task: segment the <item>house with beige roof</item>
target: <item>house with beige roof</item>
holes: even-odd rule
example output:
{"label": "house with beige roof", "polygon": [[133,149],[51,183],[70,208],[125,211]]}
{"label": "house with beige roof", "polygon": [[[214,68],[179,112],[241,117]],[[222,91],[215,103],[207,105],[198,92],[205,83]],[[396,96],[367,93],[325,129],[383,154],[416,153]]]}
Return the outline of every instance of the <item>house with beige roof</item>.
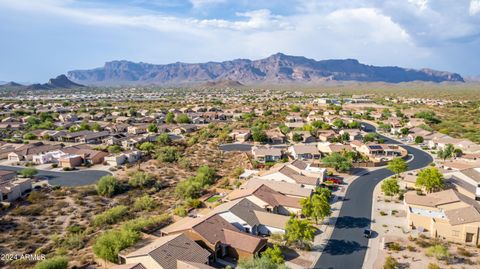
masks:
{"label": "house with beige roof", "polygon": [[235,129],[237,130],[233,130],[229,135],[233,141],[242,142],[242,143],[245,142],[250,139],[251,135],[251,131],[248,129]]}
{"label": "house with beige roof", "polygon": [[315,145],[309,144],[297,144],[299,145],[294,145],[289,147],[288,150],[294,159],[305,160],[317,160],[321,158],[321,154],[317,147]]}
{"label": "house with beige roof", "polygon": [[255,160],[262,163],[269,162],[275,162],[281,160],[283,155],[282,150],[278,148],[264,147],[255,147],[257,146],[253,147],[251,151],[253,156]]}
{"label": "house with beige roof", "polygon": [[228,202],[224,206],[214,209],[214,212],[236,227],[239,230],[256,235],[284,234],[286,225],[290,217],[269,212],[252,201],[247,198],[242,198]]}
{"label": "house with beige roof", "polygon": [[426,195],[418,195],[415,191],[405,193],[404,203],[406,208],[408,224],[413,228],[428,231],[431,237],[440,238],[454,242],[475,245],[479,245],[480,221],[480,204],[476,201],[452,189],[448,189],[440,192],[430,193]]}
{"label": "house with beige roof", "polygon": [[267,171],[262,171],[258,174],[258,178],[265,180],[269,180],[276,181],[298,184],[303,187],[307,188],[314,189],[322,182],[324,178],[326,173],[326,169],[318,167],[307,163],[300,160],[295,160],[288,163],[279,163],[275,165]]}
{"label": "house with beige roof", "polygon": [[282,194],[272,189],[265,185],[260,185],[256,187],[249,189],[238,189],[231,192],[226,198],[231,201],[245,198],[249,200],[267,212],[272,212],[276,214],[281,214],[287,216],[291,214],[300,214],[301,211],[300,198],[288,196]]}
{"label": "house with beige roof", "polygon": [[456,171],[449,172],[444,174],[445,182],[452,184],[455,189],[461,193],[473,199],[480,201],[480,166],[475,168],[469,168]]}
{"label": "house with beige roof", "polygon": [[240,189],[252,189],[262,185],[268,186],[270,188],[284,195],[294,197],[300,198],[311,197],[313,190],[309,188],[302,187],[298,184],[279,181],[267,180],[262,179],[257,177],[253,177],[240,186]]}
{"label": "house with beige roof", "polygon": [[126,267],[129,268],[162,269],[170,269],[185,268],[178,266],[178,261],[186,262],[187,263],[191,262],[208,266],[210,261],[211,253],[183,234],[176,234],[167,236],[159,237],[149,244],[126,254],[120,254],[121,263],[128,265],[136,265],[133,267]]}

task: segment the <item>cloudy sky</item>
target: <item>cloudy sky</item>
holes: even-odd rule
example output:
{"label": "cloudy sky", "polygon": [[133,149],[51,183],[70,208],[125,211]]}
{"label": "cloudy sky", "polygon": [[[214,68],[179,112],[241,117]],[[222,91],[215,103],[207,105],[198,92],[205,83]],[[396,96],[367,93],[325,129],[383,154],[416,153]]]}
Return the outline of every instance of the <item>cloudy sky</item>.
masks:
{"label": "cloudy sky", "polygon": [[393,65],[416,68],[426,67],[457,72],[463,75],[480,75],[480,0],[275,0],[39,0],[0,0],[0,81],[45,82],[48,78],[76,69],[87,69],[102,66],[104,62],[114,60],[127,60],[155,63],[219,61],[240,58],[259,59],[278,52],[317,59],[354,58],[364,63],[375,65]]}

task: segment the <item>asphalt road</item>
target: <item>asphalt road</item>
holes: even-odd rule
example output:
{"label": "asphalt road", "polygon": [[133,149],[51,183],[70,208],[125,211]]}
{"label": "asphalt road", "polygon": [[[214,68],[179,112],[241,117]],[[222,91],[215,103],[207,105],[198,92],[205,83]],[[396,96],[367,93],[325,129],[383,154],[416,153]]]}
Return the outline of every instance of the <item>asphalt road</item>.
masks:
{"label": "asphalt road", "polygon": [[[369,239],[363,237],[363,232],[365,228],[370,228],[373,192],[376,185],[383,179],[392,175],[392,172],[386,168],[382,168],[371,172],[356,179],[349,187],[344,198],[344,201],[335,225],[332,235],[314,268],[331,269],[329,268],[342,269],[352,269],[361,268],[364,261]],[[408,164],[408,169],[413,170],[425,167],[433,161],[432,157],[424,151],[405,145],[403,145],[414,158]],[[397,144],[399,143],[384,137],[387,143]],[[366,124],[369,130],[376,130],[373,126]],[[373,236],[377,236],[374,230]]]}
{"label": "asphalt road", "polygon": [[[35,176],[46,178],[50,185],[57,186],[55,185],[64,186],[79,186],[92,184],[98,181],[99,178],[106,175],[110,175],[110,173],[106,171],[96,170],[67,171],[63,172],[49,171],[43,170],[37,170],[40,172]],[[19,171],[23,169],[23,167],[5,166],[0,166],[1,171],[2,170]]]}

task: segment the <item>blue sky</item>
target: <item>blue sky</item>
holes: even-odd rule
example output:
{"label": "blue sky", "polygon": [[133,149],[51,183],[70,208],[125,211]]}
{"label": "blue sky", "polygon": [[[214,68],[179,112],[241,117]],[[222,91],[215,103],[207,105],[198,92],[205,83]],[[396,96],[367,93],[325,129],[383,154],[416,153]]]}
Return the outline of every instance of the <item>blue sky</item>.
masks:
{"label": "blue sky", "polygon": [[221,61],[239,58],[259,59],[278,52],[317,59],[346,58],[355,58],[366,64],[379,65],[393,65],[415,68],[427,67],[442,70],[457,72],[463,75],[480,75],[480,0],[253,0],[181,0],[177,1],[159,0],[0,0],[0,81],[43,82],[54,76],[76,69],[86,69],[103,66],[104,62],[114,60],[127,60],[154,63]]}

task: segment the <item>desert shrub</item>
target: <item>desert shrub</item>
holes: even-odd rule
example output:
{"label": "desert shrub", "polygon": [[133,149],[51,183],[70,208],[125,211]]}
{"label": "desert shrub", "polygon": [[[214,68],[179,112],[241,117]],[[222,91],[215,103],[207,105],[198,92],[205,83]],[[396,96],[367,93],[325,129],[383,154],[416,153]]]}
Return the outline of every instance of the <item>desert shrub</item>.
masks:
{"label": "desert shrub", "polygon": [[128,209],[126,206],[120,205],[121,206],[116,206],[104,212],[93,217],[93,224],[96,226],[104,226],[110,224],[114,224],[118,222],[120,220],[128,213]]}
{"label": "desert shrub", "polygon": [[440,268],[437,264],[433,263],[429,263],[428,265],[428,269],[440,269]]}
{"label": "desert shrub", "polygon": [[68,265],[68,259],[65,257],[60,256],[56,256],[42,261],[36,264],[35,269],[66,269]]}
{"label": "desert shrub", "polygon": [[134,205],[135,210],[150,210],[154,209],[157,205],[155,200],[151,197],[147,195],[143,195],[145,196],[140,197],[135,200]]}
{"label": "desert shrub", "polygon": [[111,262],[118,263],[118,254],[120,251],[133,245],[141,238],[140,234],[136,231],[129,229],[121,229],[119,230],[109,230],[105,232],[96,238],[95,242],[92,249],[95,255],[100,258]]}
{"label": "desert shrub", "polygon": [[446,246],[439,244],[435,244],[437,245],[430,246],[426,251],[426,255],[430,257],[434,257],[438,260],[443,260],[447,259],[450,255]]}
{"label": "desert shrub", "polygon": [[129,179],[128,184],[133,187],[139,187],[143,188],[144,187],[151,186],[153,183],[155,179],[154,176],[148,173],[142,172],[139,171],[132,174]]}
{"label": "desert shrub", "polygon": [[44,212],[45,208],[44,206],[37,204],[31,204],[33,205],[29,205],[19,206],[11,211],[11,214],[15,216],[38,216],[42,214]]}
{"label": "desert shrub", "polygon": [[399,263],[398,262],[396,259],[391,256],[387,256],[389,257],[386,257],[385,262],[383,268],[386,269],[394,269],[398,268]]}
{"label": "desert shrub", "polygon": [[387,244],[387,248],[392,251],[400,251],[402,250],[402,246],[399,243],[395,242],[391,242],[393,243]]}
{"label": "desert shrub", "polygon": [[177,206],[174,210],[174,214],[177,215],[181,217],[185,217],[188,213],[185,207],[183,206]]}
{"label": "desert shrub", "polygon": [[111,197],[120,191],[120,184],[117,179],[113,176],[104,176],[99,179],[99,180],[96,185],[96,189],[98,194],[102,196]]}

